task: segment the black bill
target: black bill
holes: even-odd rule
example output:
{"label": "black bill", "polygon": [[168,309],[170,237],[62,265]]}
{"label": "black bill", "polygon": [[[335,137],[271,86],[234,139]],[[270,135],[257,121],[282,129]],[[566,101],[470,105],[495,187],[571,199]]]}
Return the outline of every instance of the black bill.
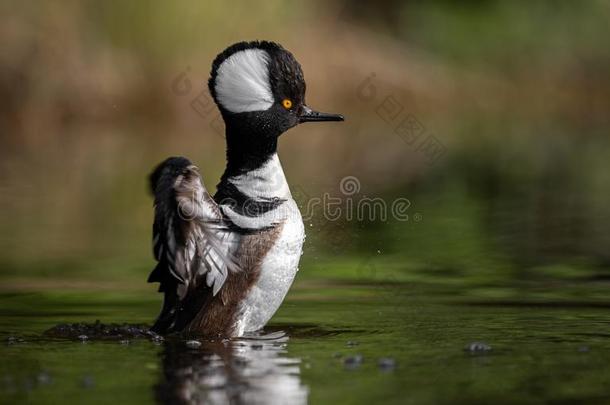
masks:
{"label": "black bill", "polygon": [[340,114],[336,114],[326,113],[315,111],[304,105],[301,115],[299,117],[299,123],[308,122],[335,121],[344,121],[344,117]]}

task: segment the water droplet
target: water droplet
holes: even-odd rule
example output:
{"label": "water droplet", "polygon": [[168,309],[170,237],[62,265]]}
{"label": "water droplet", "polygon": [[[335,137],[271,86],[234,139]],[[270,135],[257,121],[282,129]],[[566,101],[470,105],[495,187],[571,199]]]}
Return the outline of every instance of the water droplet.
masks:
{"label": "water droplet", "polygon": [[81,381],[81,384],[80,384],[82,388],[91,388],[95,386],[95,381],[93,377],[91,376],[84,376]]}
{"label": "water droplet", "polygon": [[464,350],[473,353],[477,353],[488,352],[492,350],[491,346],[483,342],[472,342],[465,347]]}
{"label": "water droplet", "polygon": [[396,366],[396,362],[395,359],[391,358],[380,358],[378,361],[378,366],[380,370],[385,371],[389,371],[393,370]]}
{"label": "water droplet", "polygon": [[43,371],[37,375],[37,380],[39,384],[43,385],[50,384],[52,381],[51,377],[47,372]]}
{"label": "water droplet", "polygon": [[362,355],[361,354],[357,354],[355,355],[346,357],[343,362],[346,369],[353,369],[357,368],[362,364],[363,360],[364,360]]}

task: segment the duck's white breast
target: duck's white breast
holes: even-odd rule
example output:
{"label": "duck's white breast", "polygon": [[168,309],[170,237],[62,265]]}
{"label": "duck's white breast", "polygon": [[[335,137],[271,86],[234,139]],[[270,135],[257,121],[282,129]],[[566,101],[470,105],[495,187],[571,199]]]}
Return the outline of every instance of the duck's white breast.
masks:
{"label": "duck's white breast", "polygon": [[264,327],[282,303],[295,277],[302,252],[302,248],[305,236],[303,222],[297,206],[293,199],[289,199],[282,205],[288,214],[283,222],[282,228],[279,236],[263,260],[260,270],[260,276],[239,307],[235,333],[239,336],[246,332],[256,331]]}

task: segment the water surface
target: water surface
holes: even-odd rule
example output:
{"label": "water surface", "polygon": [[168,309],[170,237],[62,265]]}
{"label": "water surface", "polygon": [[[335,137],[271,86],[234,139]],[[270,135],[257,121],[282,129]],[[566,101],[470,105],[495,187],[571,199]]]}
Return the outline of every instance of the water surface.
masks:
{"label": "water surface", "polygon": [[3,403],[107,403],[115,400],[124,403],[374,403],[538,403],[542,401],[604,403],[610,402],[610,323],[607,308],[602,304],[548,301],[539,303],[476,300],[445,295],[424,286],[342,283],[296,286],[269,326],[258,336],[231,341],[204,342],[200,347],[190,347],[180,338],[157,343],[148,339],[70,340],[45,337],[42,332],[60,322],[149,322],[159,305],[150,293],[5,293],[0,296],[1,332],[0,397]]}

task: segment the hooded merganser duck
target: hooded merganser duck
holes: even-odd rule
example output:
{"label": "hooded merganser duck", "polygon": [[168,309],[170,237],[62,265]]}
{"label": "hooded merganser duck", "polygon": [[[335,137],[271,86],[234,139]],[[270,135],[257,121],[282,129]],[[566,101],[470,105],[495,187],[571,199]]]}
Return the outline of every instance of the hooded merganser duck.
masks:
{"label": "hooded merganser duck", "polygon": [[343,115],[315,112],[305,104],[305,82],[301,67],[292,54],[276,43],[264,41],[236,43],[218,55],[213,63],[208,87],[226,125],[227,165],[213,198],[208,194],[197,167],[184,157],[172,157],[161,163],[150,176],[150,184],[154,199],[153,252],[158,263],[147,281],[160,283],[159,291],[164,293],[164,304],[152,330],[162,334],[176,332],[209,337],[236,337],[263,328],[281,304],[291,285],[296,274],[305,235],[301,215],[292,197],[277,154],[277,140],[281,134],[300,123],[318,121],[343,121]]}

